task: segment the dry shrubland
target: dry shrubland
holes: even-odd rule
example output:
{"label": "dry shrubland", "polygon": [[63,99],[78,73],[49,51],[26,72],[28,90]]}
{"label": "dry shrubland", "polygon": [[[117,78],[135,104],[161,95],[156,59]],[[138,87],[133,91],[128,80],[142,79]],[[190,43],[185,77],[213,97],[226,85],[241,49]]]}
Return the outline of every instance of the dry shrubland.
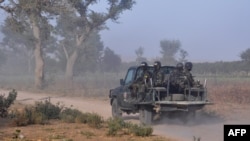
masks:
{"label": "dry shrubland", "polygon": [[245,79],[225,79],[227,80],[222,79],[218,81],[212,81],[207,85],[208,93],[209,100],[215,103],[211,106],[207,106],[206,109],[207,110],[222,117],[226,119],[229,119],[234,118],[233,115],[236,116],[244,115],[249,113],[241,112],[250,108],[250,89],[249,84],[250,86],[250,81]]}

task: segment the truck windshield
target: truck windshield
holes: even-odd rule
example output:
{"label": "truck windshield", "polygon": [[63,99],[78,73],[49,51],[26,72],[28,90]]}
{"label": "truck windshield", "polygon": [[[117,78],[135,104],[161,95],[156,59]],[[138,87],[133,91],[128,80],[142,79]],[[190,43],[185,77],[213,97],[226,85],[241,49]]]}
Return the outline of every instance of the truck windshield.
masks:
{"label": "truck windshield", "polygon": [[135,73],[135,69],[129,69],[125,79],[125,85],[131,83],[133,80]]}

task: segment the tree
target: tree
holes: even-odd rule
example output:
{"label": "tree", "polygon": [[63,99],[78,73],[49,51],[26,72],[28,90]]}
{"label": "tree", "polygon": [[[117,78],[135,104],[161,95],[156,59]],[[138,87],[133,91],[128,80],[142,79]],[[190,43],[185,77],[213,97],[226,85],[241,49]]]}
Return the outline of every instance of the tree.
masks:
{"label": "tree", "polygon": [[[56,28],[56,34],[61,35],[59,36],[63,37],[60,41],[60,60],[63,65],[63,69],[64,69],[66,73],[66,67],[71,55],[74,51],[76,45],[75,42],[75,35],[78,30],[79,29],[75,28],[79,24],[77,20],[76,19],[78,18],[75,13],[63,13],[65,14],[61,14],[58,20]],[[92,70],[92,71],[96,70],[99,61],[98,61],[101,55],[101,51],[103,51],[104,46],[100,36],[98,32],[96,30],[91,33],[86,41],[81,46],[83,47],[79,47],[78,54],[78,56],[75,63],[73,71],[74,75],[78,74],[87,70]],[[74,22],[71,21],[76,21]]]}
{"label": "tree", "polygon": [[6,60],[6,56],[3,50],[3,49],[0,48],[0,69],[1,67],[5,62]]}
{"label": "tree", "polygon": [[104,53],[104,57],[103,55],[102,62],[103,70],[107,72],[117,72],[119,68],[121,65],[121,60],[120,56],[114,53],[114,51],[107,47],[106,49],[105,47]]}
{"label": "tree", "polygon": [[90,36],[88,40],[86,42],[86,47],[78,54],[80,54],[76,62],[75,68],[74,70],[74,74],[82,74],[82,72],[91,71],[93,72],[96,71],[100,70],[101,61],[101,57],[104,49],[104,46],[100,36],[97,32],[93,32]]}
{"label": "tree", "polygon": [[245,64],[245,69],[247,72],[248,73],[249,72],[250,58],[250,48],[247,49],[240,54],[241,59],[242,59]]}
{"label": "tree", "polygon": [[250,59],[250,48],[247,49],[240,54],[241,59],[244,61],[248,61],[249,63]]}
{"label": "tree", "polygon": [[136,57],[137,55],[136,62],[139,63],[144,61],[148,61],[147,60],[144,56],[143,58],[144,51],[144,48],[143,47],[139,47],[139,48],[135,50]]}
{"label": "tree", "polygon": [[[28,66],[26,66],[23,64],[21,64],[29,69],[25,70],[28,71],[30,74],[31,72],[31,68],[34,57],[33,50],[34,52],[34,43],[32,33],[29,27],[27,29],[22,31],[20,35],[18,31],[15,31],[21,29],[21,27],[15,28],[17,29],[15,30],[12,29],[16,27],[13,27],[12,22],[13,21],[12,17],[7,17],[4,22],[4,23],[1,27],[1,34],[2,32],[4,36],[1,43],[5,48],[9,50],[10,55],[13,57],[11,54],[16,54],[15,56],[19,55],[21,58],[25,58],[25,59],[27,62]],[[19,57],[18,59],[20,59]]]}
{"label": "tree", "polygon": [[[73,8],[72,13],[65,16],[72,16],[68,20],[73,24],[70,26],[65,26],[73,32],[70,32],[73,39],[71,40],[75,43],[70,47],[72,47],[71,51],[66,53],[68,54],[66,67],[65,74],[66,79],[70,82],[73,80],[73,74],[76,61],[78,58],[80,54],[79,55],[79,50],[85,50],[83,49],[87,47],[85,43],[88,39],[91,33],[101,31],[99,30],[105,29],[105,23],[109,20],[116,22],[118,19],[120,14],[121,14],[126,10],[130,10],[136,1],[132,0],[107,0],[107,10],[106,12],[102,12],[94,11],[91,7],[99,3],[99,1],[95,0],[68,0],[69,6]],[[64,38],[62,39],[66,39],[67,35],[65,34],[59,34]]]}
{"label": "tree", "polygon": [[176,63],[175,54],[176,56],[176,54],[180,49],[181,44],[179,40],[162,40],[161,42],[160,40],[160,45],[161,49],[160,53],[162,54],[162,62],[166,63],[164,64],[172,65]]}
{"label": "tree", "polygon": [[11,26],[12,30],[19,34],[27,33],[31,33],[31,38],[26,40],[31,40],[32,44],[33,44],[32,47],[34,51],[35,65],[35,84],[36,88],[42,89],[44,85],[44,63],[43,52],[44,44],[43,44],[50,36],[50,32],[52,27],[49,22],[49,18],[51,18],[51,14],[52,15],[56,14],[57,8],[57,6],[61,8],[61,6],[58,6],[58,1],[54,0],[18,0],[14,1],[12,0],[8,0],[5,6],[0,5],[0,8],[4,10],[12,15],[8,18],[9,25]]}
{"label": "tree", "polygon": [[180,55],[179,62],[187,62],[186,56],[187,57],[188,56],[188,52],[182,49],[180,49]]}

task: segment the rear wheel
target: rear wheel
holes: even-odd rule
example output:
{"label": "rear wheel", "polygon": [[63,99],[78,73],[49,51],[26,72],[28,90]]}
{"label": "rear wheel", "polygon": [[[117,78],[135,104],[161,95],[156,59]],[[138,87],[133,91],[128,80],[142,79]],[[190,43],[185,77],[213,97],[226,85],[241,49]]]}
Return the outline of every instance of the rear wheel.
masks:
{"label": "rear wheel", "polygon": [[112,102],[112,117],[117,118],[121,118],[122,116],[122,111],[121,111],[116,98],[114,98]]}
{"label": "rear wheel", "polygon": [[139,113],[139,119],[141,123],[141,124],[150,125],[152,124],[152,116],[153,118],[152,110],[149,108],[140,108]]}

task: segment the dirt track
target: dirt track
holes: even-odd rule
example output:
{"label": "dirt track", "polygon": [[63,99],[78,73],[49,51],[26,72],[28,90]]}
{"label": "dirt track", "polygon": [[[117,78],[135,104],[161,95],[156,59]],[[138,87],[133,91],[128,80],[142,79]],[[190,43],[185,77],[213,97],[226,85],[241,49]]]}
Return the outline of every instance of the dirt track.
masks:
{"label": "dirt track", "polygon": [[[171,137],[183,141],[193,141],[195,136],[196,138],[201,137],[202,141],[223,141],[223,124],[250,124],[250,117],[241,117],[233,120],[227,121],[214,117],[210,116],[208,117],[202,113],[199,113],[196,120],[191,120],[187,125],[183,125],[183,123],[177,120],[166,119],[156,122],[153,126],[154,130],[154,134]],[[50,97],[52,103],[56,103],[59,102],[63,104],[68,107],[72,106],[84,112],[92,112],[97,113],[101,115],[106,119],[111,117],[111,108],[108,100],[103,100],[91,98],[76,97],[60,96],[51,95],[40,93],[32,93],[28,92],[18,91],[17,101],[26,104],[31,104],[37,101],[43,100]],[[124,119],[134,122],[138,122],[138,115],[124,115]],[[7,93],[9,92],[1,90],[1,92]],[[250,114],[249,109],[244,112],[248,112]]]}

